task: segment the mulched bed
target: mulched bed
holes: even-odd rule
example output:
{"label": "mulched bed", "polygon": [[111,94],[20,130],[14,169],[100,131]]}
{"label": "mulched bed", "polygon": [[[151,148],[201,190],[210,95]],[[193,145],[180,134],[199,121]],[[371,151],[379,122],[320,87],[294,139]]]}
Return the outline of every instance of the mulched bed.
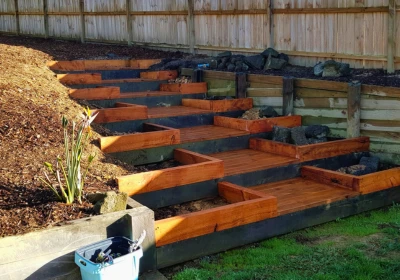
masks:
{"label": "mulched bed", "polygon": [[161,208],[154,210],[155,214],[155,220],[158,220],[172,217],[191,213],[215,208],[221,206],[229,205],[228,201],[221,197],[211,197],[213,198],[208,198],[189,202],[175,205]]}

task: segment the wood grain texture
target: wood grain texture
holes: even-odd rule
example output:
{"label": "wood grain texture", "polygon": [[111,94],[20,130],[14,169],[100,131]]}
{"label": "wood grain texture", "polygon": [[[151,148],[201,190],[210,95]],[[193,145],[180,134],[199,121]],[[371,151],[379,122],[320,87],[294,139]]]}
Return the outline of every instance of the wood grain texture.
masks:
{"label": "wood grain texture", "polygon": [[51,61],[47,62],[47,66],[52,70],[57,71],[77,71],[100,70],[111,70],[134,69],[148,69],[151,65],[159,63],[162,60],[158,59],[149,59],[147,60],[83,60],[61,61]]}
{"label": "wood grain texture", "polygon": [[143,149],[151,148],[155,147],[173,145],[180,143],[180,132],[178,129],[174,129],[165,127],[163,128],[159,127],[159,129],[152,130],[141,133],[130,134],[118,136],[114,136],[100,137],[99,141],[101,150],[106,153],[113,153],[120,152]]}
{"label": "wood grain texture", "polygon": [[269,118],[257,120],[249,120],[238,118],[232,118],[220,116],[214,116],[214,125],[224,127],[246,131],[253,133],[268,132],[272,131],[273,127],[274,126],[291,127],[295,127],[301,125],[301,116],[287,116],[283,117]]}
{"label": "wood grain texture", "polygon": [[62,83],[68,85],[90,84],[98,84],[102,83],[102,78],[100,73],[82,73],[78,74],[57,74],[57,79]]}
{"label": "wood grain texture", "polygon": [[302,178],[291,179],[252,187],[250,188],[276,197],[278,201],[278,216],[300,211],[306,209],[322,205],[329,205],[335,201],[344,200],[352,197],[359,196],[358,192],[347,189],[329,185],[308,179]]}
{"label": "wood grain texture", "polygon": [[120,97],[120,88],[118,87],[97,87],[97,88],[75,89],[70,89],[69,91],[69,95],[74,98],[76,99],[91,100],[115,99]]}
{"label": "wood grain texture", "polygon": [[230,203],[235,203],[264,197],[268,197],[268,195],[262,192],[257,191],[249,188],[244,188],[238,185],[229,182],[223,181],[225,182],[219,182],[218,185],[218,190],[219,196],[223,197],[224,198]]}
{"label": "wood grain texture", "polygon": [[219,159],[223,161],[224,163],[225,176],[237,175],[238,174],[243,174],[266,169],[282,166],[284,166],[298,162],[297,159],[275,154],[258,151],[250,149],[243,149],[239,150],[236,150],[218,153],[210,154],[211,157]]}
{"label": "wood grain texture", "polygon": [[182,105],[188,107],[192,107],[206,110],[210,110],[214,112],[224,112],[240,110],[250,110],[253,106],[253,98],[241,98],[239,99],[214,100],[191,99],[182,99]]}
{"label": "wood grain texture", "polygon": [[[128,195],[132,195],[175,187],[220,178],[224,176],[224,165],[221,160],[215,159],[206,160],[204,156],[180,149],[176,155],[178,159],[184,162],[189,158],[193,161],[199,161],[199,163],[190,164],[159,170],[146,172],[117,177],[117,183],[120,191],[128,193]],[[182,154],[188,153],[186,157]]]}
{"label": "wood grain texture", "polygon": [[228,195],[238,191],[246,194],[246,199],[243,195],[243,201],[238,201],[231,204],[210,209],[169,218],[161,220],[155,222],[156,242],[157,247],[163,246],[172,243],[231,228],[247,224],[274,217],[277,215],[277,199],[272,196],[260,193],[227,183],[223,183],[218,186],[220,194]]}
{"label": "wood grain texture", "polygon": [[144,72],[140,73],[140,77],[144,79],[164,80],[168,80],[175,79],[178,77],[178,72],[175,70],[171,70],[167,71],[160,71]]}
{"label": "wood grain texture", "polygon": [[147,106],[134,105],[136,106],[121,107],[117,108],[112,108],[100,109],[94,110],[94,113],[98,113],[98,114],[94,121],[96,123],[108,123],[124,121],[131,120],[139,120],[148,118],[148,111]]}
{"label": "wood grain texture", "polygon": [[304,178],[311,179],[322,183],[351,189],[358,192],[362,194],[366,194],[383,190],[394,187],[400,187],[400,168],[395,168],[360,176],[353,175],[340,173],[340,172],[313,167],[307,166],[308,167],[303,167],[301,173]]}

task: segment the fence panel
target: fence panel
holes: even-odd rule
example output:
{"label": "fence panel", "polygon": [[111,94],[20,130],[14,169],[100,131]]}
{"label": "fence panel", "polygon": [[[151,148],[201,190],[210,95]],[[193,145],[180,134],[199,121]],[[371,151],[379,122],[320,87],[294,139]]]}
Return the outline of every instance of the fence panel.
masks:
{"label": "fence panel", "polygon": [[4,0],[0,1],[0,13],[4,13],[0,17],[1,18],[0,23],[0,32],[11,33],[16,33],[17,31],[16,18],[14,14],[15,12],[15,7],[14,0]]}
{"label": "fence panel", "polygon": [[48,18],[49,26],[49,36],[52,37],[63,38],[67,39],[76,38],[76,39],[80,38],[81,30],[81,24],[79,12],[80,12],[79,4],[79,0],[66,0],[62,1],[56,0],[48,0],[48,6],[49,20]]}

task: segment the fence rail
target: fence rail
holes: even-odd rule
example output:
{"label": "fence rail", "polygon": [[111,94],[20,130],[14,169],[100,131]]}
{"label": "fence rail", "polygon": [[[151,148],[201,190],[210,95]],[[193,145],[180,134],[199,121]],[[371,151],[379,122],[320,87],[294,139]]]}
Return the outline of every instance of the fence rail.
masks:
{"label": "fence rail", "polygon": [[89,41],[144,45],[151,47],[181,49],[193,52],[213,54],[220,51],[229,50],[240,53],[259,53],[267,47],[273,47],[290,55],[292,64],[311,66],[320,60],[331,58],[348,63],[357,68],[385,68],[390,72],[400,68],[400,33],[399,0],[235,0],[95,0],[2,0],[0,4],[0,32],[11,34]]}

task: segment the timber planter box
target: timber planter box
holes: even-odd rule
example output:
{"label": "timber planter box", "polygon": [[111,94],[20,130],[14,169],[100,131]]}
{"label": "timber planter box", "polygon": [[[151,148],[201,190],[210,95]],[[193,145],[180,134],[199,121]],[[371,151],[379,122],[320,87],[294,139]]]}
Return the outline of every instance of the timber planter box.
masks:
{"label": "timber planter box", "polygon": [[208,89],[207,88],[207,83],[205,82],[200,82],[198,83],[177,83],[161,84],[160,87],[160,91],[169,92],[178,92],[182,94],[190,94],[203,93],[207,93]]}
{"label": "timber planter box", "polygon": [[218,100],[196,99],[182,99],[182,106],[197,108],[201,109],[210,110],[214,112],[224,112],[240,110],[250,110],[253,106],[253,98],[240,98],[238,99],[230,99]]}
{"label": "timber planter box", "polygon": [[376,172],[370,174],[358,176],[349,174],[345,174],[340,172],[331,170],[308,166],[304,166],[301,171],[303,177],[318,181],[324,183],[333,185],[332,184],[359,192],[362,194],[366,194],[400,186],[400,167],[385,170]]}
{"label": "timber planter box", "polygon": [[129,103],[117,102],[115,104],[115,108],[108,108],[93,110],[93,114],[98,114],[94,121],[96,123],[108,123],[125,121],[134,120],[143,120],[148,118],[148,107],[146,106],[133,104]]}
{"label": "timber planter box", "polygon": [[250,148],[256,150],[290,157],[298,159],[302,162],[307,161],[337,156],[357,152],[368,151],[370,142],[368,137],[360,137],[356,138],[330,141],[322,143],[313,144],[297,146],[292,144],[283,143],[275,141],[258,138],[250,139]]}
{"label": "timber planter box", "polygon": [[143,132],[139,133],[129,134],[117,136],[113,136],[101,137],[99,140],[101,150],[106,153],[113,153],[157,147],[171,145],[180,144],[180,130],[160,125],[149,123],[143,123]]}
{"label": "timber planter box", "polygon": [[128,193],[130,196],[138,194],[156,191],[199,182],[221,178],[224,176],[223,161],[218,159],[203,155],[183,149],[174,149],[174,160],[183,165],[159,170],[145,172],[124,176],[118,177],[117,181],[120,191]]}
{"label": "timber planter box", "polygon": [[220,116],[214,116],[214,125],[224,127],[241,130],[243,131],[247,131],[251,133],[260,133],[273,131],[272,130],[274,126],[288,127],[289,128],[299,126],[301,125],[301,116],[287,116],[261,119],[257,120],[250,120],[239,118],[235,118]]}
{"label": "timber planter box", "polygon": [[222,182],[218,184],[219,196],[225,199],[230,204],[214,208],[155,221],[156,248],[169,244],[228,229],[256,222],[277,216],[277,198],[260,192],[245,188],[226,182]]}

